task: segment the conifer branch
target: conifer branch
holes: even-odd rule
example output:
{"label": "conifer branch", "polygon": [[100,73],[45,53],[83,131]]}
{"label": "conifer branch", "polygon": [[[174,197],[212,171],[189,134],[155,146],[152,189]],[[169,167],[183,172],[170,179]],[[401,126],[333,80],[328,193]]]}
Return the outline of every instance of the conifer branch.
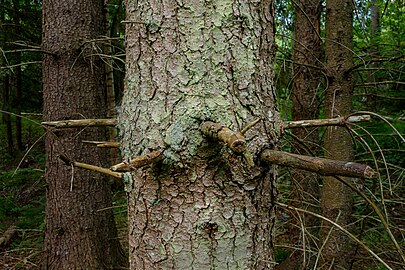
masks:
{"label": "conifer branch", "polygon": [[84,163],[76,162],[71,160],[64,154],[59,154],[58,157],[68,166],[72,166],[81,168],[98,172],[106,175],[111,176],[115,178],[122,179],[122,173],[112,171],[112,170],[101,167],[88,164]]}
{"label": "conifer branch", "polygon": [[307,156],[272,150],[266,149],[261,153],[260,159],[264,162],[277,165],[296,168],[317,173],[321,175],[337,175],[350,177],[363,178],[373,178],[376,173],[372,168],[366,165],[352,162],[334,160],[323,158]]}
{"label": "conifer branch", "polygon": [[322,126],[344,126],[348,124],[349,123],[353,123],[370,121],[371,118],[370,115],[359,115],[357,116],[351,116],[347,118],[343,117],[340,117],[328,119],[314,119],[310,120],[288,121],[283,121],[284,129],[295,128],[317,127]]}
{"label": "conifer branch", "polygon": [[115,165],[110,168],[112,171],[117,172],[126,172],[133,171],[134,169],[142,167],[160,161],[163,157],[161,152],[159,151],[152,151],[151,153],[144,155],[139,156],[133,159],[128,163],[129,162],[123,162]]}
{"label": "conifer branch", "polygon": [[42,122],[41,124],[45,126],[48,126],[58,128],[73,128],[78,127],[99,126],[115,126],[118,120],[114,119],[80,119],[78,120],[66,120],[56,121]]}
{"label": "conifer branch", "polygon": [[83,143],[92,144],[99,148],[119,148],[120,144],[119,142],[111,141],[83,141]]}

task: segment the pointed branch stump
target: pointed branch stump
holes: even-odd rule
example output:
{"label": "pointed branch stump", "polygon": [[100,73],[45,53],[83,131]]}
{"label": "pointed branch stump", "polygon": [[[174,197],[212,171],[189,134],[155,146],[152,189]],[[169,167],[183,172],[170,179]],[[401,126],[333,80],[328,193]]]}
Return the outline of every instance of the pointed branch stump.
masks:
{"label": "pointed branch stump", "polygon": [[92,144],[99,148],[118,148],[120,147],[120,143],[119,142],[111,141],[83,141],[83,143]]}
{"label": "pointed branch stump", "polygon": [[41,125],[57,128],[70,128],[96,126],[115,126],[118,120],[114,119],[80,119],[78,120],[66,120],[56,121],[42,122]]}
{"label": "pointed branch stump", "polygon": [[112,170],[105,168],[88,164],[79,162],[76,162],[71,160],[64,154],[59,154],[58,157],[68,166],[72,166],[81,168],[98,172],[106,175],[111,176],[118,179],[122,179],[122,173],[112,171]]}
{"label": "pointed branch stump", "polygon": [[110,169],[115,172],[126,172],[133,171],[134,169],[142,167],[160,161],[163,157],[162,153],[159,151],[153,151],[150,153],[145,155],[139,156],[131,160],[129,163],[125,162],[120,163],[113,166]]}
{"label": "pointed branch stump", "polygon": [[352,162],[334,160],[323,158],[307,156],[272,150],[266,149],[261,153],[260,159],[266,163],[295,168],[317,173],[321,175],[337,175],[350,177],[363,178],[373,178],[376,173],[372,168],[366,165]]}
{"label": "pointed branch stump", "polygon": [[283,127],[284,129],[295,128],[318,127],[323,126],[344,126],[350,123],[365,122],[370,121],[371,117],[370,115],[359,115],[357,116],[351,116],[347,118],[343,117],[340,117],[328,119],[316,119],[310,120],[288,121],[283,121]]}
{"label": "pointed branch stump", "polygon": [[214,140],[224,142],[233,152],[237,153],[241,153],[245,151],[247,146],[246,140],[241,133],[230,130],[229,128],[223,125],[210,121],[206,121],[201,125],[201,129],[204,135]]}
{"label": "pointed branch stump", "polygon": [[95,171],[119,179],[123,179],[123,172],[128,172],[132,171],[137,168],[143,167],[156,162],[160,161],[163,157],[160,151],[153,151],[150,153],[145,155],[139,156],[131,160],[129,163],[125,162],[117,164],[113,166],[109,169],[101,167],[79,162],[73,161],[64,154],[59,154],[58,157],[68,166],[72,166],[85,169]]}

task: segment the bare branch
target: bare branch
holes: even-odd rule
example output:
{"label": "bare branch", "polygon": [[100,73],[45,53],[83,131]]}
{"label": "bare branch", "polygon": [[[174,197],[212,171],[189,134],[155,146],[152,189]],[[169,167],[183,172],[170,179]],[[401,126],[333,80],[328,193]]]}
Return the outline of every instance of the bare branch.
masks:
{"label": "bare branch", "polygon": [[55,121],[43,122],[41,123],[42,125],[54,127],[59,128],[71,128],[78,127],[99,126],[115,126],[117,122],[116,119],[82,119],[78,120],[67,120]]}
{"label": "bare branch", "polygon": [[355,117],[351,116],[347,118],[343,117],[339,117],[330,119],[316,119],[310,120],[288,121],[284,121],[284,129],[293,128],[317,127],[320,126],[344,126],[348,123],[364,122],[369,121],[371,119],[370,115],[359,115]]}
{"label": "bare branch", "polygon": [[61,154],[57,156],[68,166],[72,166],[82,168],[89,170],[95,171],[106,175],[111,176],[115,178],[122,179],[122,173],[112,171],[112,170],[96,166],[84,163],[76,162],[69,159],[66,155],[62,154]]}
{"label": "bare branch", "polygon": [[0,66],[0,70],[3,69],[8,69],[20,66],[23,66],[33,64],[42,64],[42,61],[34,61],[30,62],[26,62],[13,65],[8,65],[1,67]]}
{"label": "bare branch", "polygon": [[162,153],[159,151],[153,151],[150,153],[145,155],[139,156],[131,160],[129,163],[125,162],[120,163],[115,165],[110,168],[113,171],[124,172],[133,171],[134,169],[142,167],[160,161],[163,157],[162,158]]}
{"label": "bare branch", "polygon": [[372,178],[376,173],[372,168],[366,165],[361,164],[352,162],[340,161],[322,158],[306,156],[279,151],[271,150],[267,149],[262,152],[260,159],[267,163],[274,164],[282,166],[291,167],[302,169],[308,171],[314,172],[323,175],[338,175],[351,177],[364,178]]}
{"label": "bare branch", "polygon": [[360,84],[356,84],[355,87],[372,87],[377,85],[386,84],[398,84],[405,85],[405,82],[397,81],[380,81],[376,82],[368,82]]}
{"label": "bare branch", "polygon": [[95,147],[102,148],[117,148],[121,145],[120,144],[119,142],[107,141],[83,141],[83,143],[93,144],[97,146]]}

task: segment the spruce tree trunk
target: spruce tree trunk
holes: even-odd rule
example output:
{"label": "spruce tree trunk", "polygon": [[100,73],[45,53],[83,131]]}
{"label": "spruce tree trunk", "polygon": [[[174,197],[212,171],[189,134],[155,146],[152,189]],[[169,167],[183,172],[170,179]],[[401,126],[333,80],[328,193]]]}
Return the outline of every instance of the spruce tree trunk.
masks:
{"label": "spruce tree trunk", "polygon": [[218,2],[195,1],[171,2],[131,1],[127,0],[127,78],[119,124],[122,140],[122,152],[126,159],[155,150],[163,151],[164,161],[149,168],[144,168],[126,176],[129,204],[129,225],[130,269],[274,269],[273,252],[274,201],[276,197],[275,174],[273,167],[264,168],[257,166],[249,168],[243,156],[234,154],[221,143],[210,141],[201,135],[200,126],[206,120],[214,121],[240,131],[243,126],[260,117],[264,119],[246,134],[252,154],[256,157],[264,147],[275,148],[279,134],[279,118],[275,105],[273,81],[273,63],[275,54],[274,37],[273,10],[271,1],[259,1],[239,2],[230,0]]}
{"label": "spruce tree trunk", "polygon": [[[46,179],[47,185],[46,224],[43,269],[112,269],[122,262],[112,210],[100,210],[111,206],[112,197],[108,181],[98,173],[80,169],[73,170],[58,159],[58,154],[62,153],[74,160],[101,166],[106,156],[98,150],[81,143],[82,140],[105,140],[105,130],[90,127],[82,129],[71,128],[48,132],[46,140]],[[103,1],[86,0],[48,1],[43,2],[43,49],[54,55],[45,54],[43,62],[44,121],[87,118],[105,118],[104,67],[102,60],[98,57],[89,55],[99,52],[97,43],[89,41],[105,34],[104,27]]]}
{"label": "spruce tree trunk", "polygon": [[[293,78],[292,101],[292,120],[319,119],[319,107],[318,92],[321,82],[321,73],[319,69],[309,67],[312,66],[320,66],[321,45],[320,30],[321,0],[300,0],[295,3],[294,41],[293,50],[294,72]],[[319,226],[319,222],[316,217],[305,215],[297,218],[298,212],[291,212],[292,219],[290,225],[290,240],[293,247],[291,250],[291,255],[280,265],[279,269],[311,269],[316,256],[310,249],[316,249],[317,243],[313,241],[318,238]],[[319,180],[317,174],[304,171],[295,168],[292,172],[292,180],[290,197],[292,206],[302,208],[314,212],[319,212]],[[295,153],[307,155],[316,155],[319,151],[319,138],[318,129],[314,128],[299,128],[291,130],[294,135],[307,145],[305,149],[300,142],[295,141],[293,151]],[[305,228],[304,232],[301,228]]]}
{"label": "spruce tree trunk", "polygon": [[[347,116],[352,111],[352,101],[353,85],[352,76],[348,71],[352,66],[352,24],[353,2],[350,0],[340,0],[336,1],[327,1],[326,12],[326,60],[328,80],[328,87],[326,93],[326,114],[328,118],[340,116]],[[345,227],[349,224],[353,205],[352,193],[350,189],[332,177],[325,177],[323,185],[321,198],[323,215]],[[340,231],[332,228],[327,222],[322,222],[321,233],[321,244],[325,244],[321,257],[322,261],[323,269],[349,269],[351,250],[349,238]],[[353,159],[352,141],[350,135],[346,129],[339,127],[328,127],[324,141],[325,149],[327,158],[349,161]],[[352,182],[348,178],[347,182]]]}

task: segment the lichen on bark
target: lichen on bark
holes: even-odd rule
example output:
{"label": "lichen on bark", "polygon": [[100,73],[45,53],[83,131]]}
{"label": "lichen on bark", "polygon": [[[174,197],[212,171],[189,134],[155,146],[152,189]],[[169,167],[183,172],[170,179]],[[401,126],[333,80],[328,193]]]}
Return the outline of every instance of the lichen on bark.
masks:
{"label": "lichen on bark", "polygon": [[272,252],[271,234],[274,215],[275,177],[272,169],[249,168],[243,164],[243,158],[233,153],[222,144],[210,141],[201,134],[200,127],[202,122],[209,120],[225,125],[237,131],[246,124],[258,118],[267,118],[271,114],[273,122],[265,120],[250,130],[248,146],[256,149],[276,143],[279,132],[278,120],[272,83],[274,51],[272,14],[270,1],[195,1],[170,2],[162,1],[127,1],[128,20],[136,23],[127,23],[127,84],[119,120],[122,142],[122,151],[126,159],[155,150],[163,150],[163,162],[151,168],[141,169],[133,174],[133,188],[129,194],[130,257],[132,269],[272,269]]}

